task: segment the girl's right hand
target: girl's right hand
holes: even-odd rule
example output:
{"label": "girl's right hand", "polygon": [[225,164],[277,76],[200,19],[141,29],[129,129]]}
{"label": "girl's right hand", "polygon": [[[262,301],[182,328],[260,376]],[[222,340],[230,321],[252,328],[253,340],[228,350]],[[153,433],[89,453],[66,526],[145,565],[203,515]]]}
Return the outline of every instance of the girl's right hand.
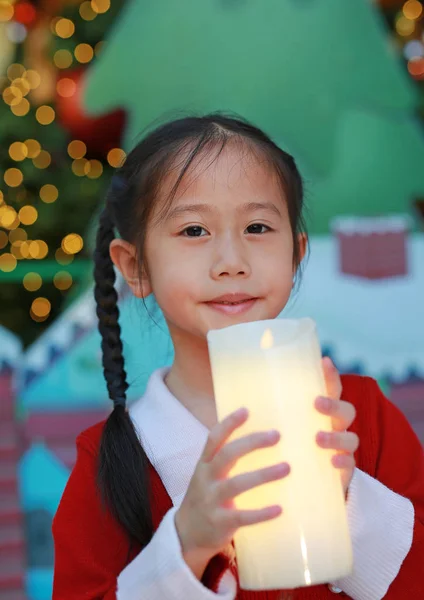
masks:
{"label": "girl's right hand", "polygon": [[175,523],[185,561],[200,580],[210,559],[228,545],[239,527],[271,520],[281,514],[282,508],[278,505],[259,507],[255,510],[236,510],[233,498],[242,493],[265,483],[281,479],[289,474],[290,468],[287,463],[281,463],[255,471],[244,473],[228,478],[228,473],[240,458],[257,449],[273,446],[280,440],[280,433],[275,430],[254,433],[227,443],[228,439],[235,430],[245,423],[248,417],[248,409],[239,409],[212,428],[203,452],[194,473],[183,501],[175,516]]}

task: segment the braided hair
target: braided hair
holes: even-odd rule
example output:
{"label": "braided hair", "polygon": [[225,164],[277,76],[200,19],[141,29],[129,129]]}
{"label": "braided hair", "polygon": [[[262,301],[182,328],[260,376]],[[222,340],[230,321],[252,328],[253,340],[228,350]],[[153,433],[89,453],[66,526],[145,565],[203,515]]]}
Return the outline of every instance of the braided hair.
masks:
{"label": "braided hair", "polygon": [[267,161],[277,176],[286,200],[293,238],[293,264],[299,268],[301,254],[298,233],[306,230],[303,218],[303,187],[302,180],[292,156],[279,148],[266,134],[244,120],[220,114],[213,114],[200,117],[187,117],[166,123],[154,130],[138,143],[114,176],[99,223],[94,259],[95,296],[103,356],[103,369],[109,395],[113,403],[113,409],[105,424],[100,445],[98,483],[103,501],[128,534],[131,543],[136,542],[143,547],[149,542],[153,534],[149,481],[149,462],[126,408],[126,393],[128,386],[124,364],[114,267],[108,250],[117,230],[122,239],[135,245],[138,262],[147,271],[144,250],[146,231],[158,199],[161,184],[172,169],[178,175],[159,217],[165,216],[181,182],[195,160],[204,156],[216,160],[226,144],[231,140],[258,154]]}

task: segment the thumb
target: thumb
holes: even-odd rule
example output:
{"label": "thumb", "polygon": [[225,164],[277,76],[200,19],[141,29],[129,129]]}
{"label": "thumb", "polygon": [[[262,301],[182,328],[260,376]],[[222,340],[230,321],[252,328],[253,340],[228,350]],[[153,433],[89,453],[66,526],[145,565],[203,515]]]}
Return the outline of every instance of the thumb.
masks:
{"label": "thumb", "polygon": [[341,399],[342,386],[340,376],[337,369],[332,361],[329,357],[324,357],[322,360],[324,374],[328,397],[335,399]]}

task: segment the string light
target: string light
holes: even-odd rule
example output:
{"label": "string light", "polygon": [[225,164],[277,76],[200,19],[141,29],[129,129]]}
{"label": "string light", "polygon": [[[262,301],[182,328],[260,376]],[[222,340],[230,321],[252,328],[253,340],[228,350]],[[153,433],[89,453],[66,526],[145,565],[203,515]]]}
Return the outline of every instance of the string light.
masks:
{"label": "string light", "polygon": [[81,18],[87,21],[91,21],[95,19],[98,13],[93,10],[91,2],[88,0],[83,2],[80,6],[79,11]]}
{"label": "string light", "polygon": [[4,272],[11,272],[16,269],[17,264],[17,260],[15,256],[13,254],[9,253],[5,253],[0,256],[0,269]]}
{"label": "string light", "polygon": [[125,151],[119,148],[114,148],[109,151],[107,155],[107,160],[110,166],[114,167],[115,168],[122,166],[122,165],[126,158],[126,154]]}
{"label": "string light", "polygon": [[21,253],[21,248],[24,243],[22,240],[17,240],[11,244],[11,252],[15,257],[17,260],[21,260],[25,258],[25,255]]}
{"label": "string light", "polygon": [[21,117],[27,115],[30,109],[30,105],[29,101],[25,98],[21,98],[23,99],[17,104],[10,107],[12,112],[15,116]]}
{"label": "string light", "polygon": [[41,276],[37,273],[33,272],[28,272],[23,279],[23,286],[24,286],[26,290],[31,292],[36,291],[42,286],[42,280]]}
{"label": "string light", "polygon": [[55,112],[53,108],[49,106],[45,105],[43,105],[38,108],[36,112],[36,118],[39,123],[43,125],[48,125],[52,123],[54,121],[55,117]]}
{"label": "string light", "polygon": [[56,51],[53,57],[53,61],[56,66],[60,69],[65,69],[69,68],[72,64],[73,60],[73,56],[71,52],[65,49],[60,50]]}
{"label": "string light", "polygon": [[75,31],[75,26],[73,22],[69,19],[61,18],[55,23],[55,27],[54,27],[56,35],[64,39],[71,38]]}
{"label": "string light", "polygon": [[68,144],[68,148],[67,148],[69,156],[74,159],[80,159],[84,157],[87,151],[87,148],[85,143],[79,140],[73,140]]}
{"label": "string light", "polygon": [[415,28],[415,22],[409,19],[404,16],[400,16],[396,21],[395,26],[397,33],[402,36],[406,37],[410,35],[414,32]]}
{"label": "string light", "polygon": [[49,167],[51,163],[51,156],[47,151],[43,150],[41,150],[38,156],[33,159],[33,162],[34,166],[40,169],[44,169]]}
{"label": "string light", "polygon": [[10,242],[10,243],[14,243],[18,241],[22,242],[27,240],[27,235],[26,231],[21,228],[17,228],[16,230],[10,232],[8,237]]}
{"label": "string light", "polygon": [[44,184],[40,190],[39,194],[42,201],[46,203],[52,203],[56,201],[58,197],[59,193],[57,187],[51,184]]}
{"label": "string light", "polygon": [[17,187],[22,184],[23,179],[23,175],[21,171],[19,169],[15,168],[10,168],[5,171],[4,176],[4,180],[6,184],[10,187]]}
{"label": "string light", "polygon": [[37,89],[41,83],[41,78],[37,71],[31,69],[26,71],[22,77],[27,81],[29,85],[32,90]]}
{"label": "string light", "polygon": [[415,0],[408,0],[403,7],[403,13],[407,19],[415,20],[419,18],[422,14],[423,10],[423,6],[419,1]]}
{"label": "string light", "polygon": [[29,253],[32,258],[40,260],[45,258],[48,253],[48,245],[42,240],[35,240],[29,243]]}
{"label": "string light", "polygon": [[6,22],[10,21],[13,17],[14,13],[14,8],[13,6],[10,2],[3,0],[1,1],[0,2],[0,22]]}
{"label": "string light", "polygon": [[90,163],[87,159],[83,158],[79,159],[77,159],[73,161],[72,166],[72,170],[75,175],[79,177],[82,177],[88,174],[90,169]]}
{"label": "string light", "polygon": [[76,83],[72,79],[68,78],[63,78],[58,80],[56,87],[58,94],[63,97],[70,97],[74,95],[76,90]]}
{"label": "string light", "polygon": [[68,272],[64,271],[59,271],[54,277],[53,282],[56,288],[62,291],[68,290],[72,285],[73,282],[72,277]]}
{"label": "string light", "polygon": [[45,321],[48,317],[51,311],[51,304],[49,300],[43,297],[37,297],[33,302],[31,306],[30,312],[30,316],[36,321],[40,322]]}
{"label": "string light", "polygon": [[12,159],[13,160],[19,162],[19,161],[23,161],[28,155],[28,149],[26,145],[24,143],[20,142],[15,142],[10,145],[9,150],[9,154]]}
{"label": "string light", "polygon": [[74,256],[63,251],[62,248],[60,248],[56,250],[55,254],[55,258],[58,263],[64,266],[68,265],[73,262]]}
{"label": "string light", "polygon": [[8,77],[10,81],[12,81],[18,78],[23,77],[26,72],[25,68],[22,64],[18,63],[13,63],[8,67],[7,72],[7,77]]}
{"label": "string light", "polygon": [[83,246],[83,240],[81,236],[77,234],[73,233],[69,234],[63,238],[61,245],[62,250],[66,253],[71,254],[76,254],[82,250]]}
{"label": "string light", "polygon": [[31,88],[29,82],[25,79],[22,77],[21,77],[14,79],[12,82],[12,86],[17,88],[21,91],[22,95],[22,96],[26,96],[30,91]]}
{"label": "string light", "polygon": [[5,88],[2,94],[4,102],[10,106],[13,106],[18,104],[22,101],[23,97],[22,91],[17,87],[12,85]]}
{"label": "string light", "polygon": [[35,207],[30,205],[26,205],[20,209],[18,214],[20,221],[23,225],[32,225],[37,220],[38,216],[38,212]]}
{"label": "string light", "polygon": [[81,63],[87,63],[91,61],[94,55],[94,51],[90,44],[82,43],[77,45],[74,51],[75,58]]}
{"label": "string light", "polygon": [[17,214],[14,208],[10,206],[1,207],[0,214],[0,224],[3,228],[10,229],[17,217]]}
{"label": "string light", "polygon": [[26,145],[28,152],[28,158],[34,159],[35,158],[39,155],[41,151],[41,147],[40,143],[36,140],[32,139],[28,139],[23,143]]}
{"label": "string light", "polygon": [[100,177],[102,175],[103,171],[103,166],[101,162],[97,160],[91,160],[90,162],[89,160],[90,166],[90,168],[88,174],[87,172],[87,177],[91,179],[95,179]]}
{"label": "string light", "polygon": [[99,13],[97,14],[102,14],[108,11],[109,10],[111,5],[110,0],[91,0],[91,6],[94,12]]}
{"label": "string light", "polygon": [[19,249],[21,254],[22,258],[26,259],[30,259],[32,258],[29,253],[29,248],[30,242],[26,241],[22,241],[22,242]]}

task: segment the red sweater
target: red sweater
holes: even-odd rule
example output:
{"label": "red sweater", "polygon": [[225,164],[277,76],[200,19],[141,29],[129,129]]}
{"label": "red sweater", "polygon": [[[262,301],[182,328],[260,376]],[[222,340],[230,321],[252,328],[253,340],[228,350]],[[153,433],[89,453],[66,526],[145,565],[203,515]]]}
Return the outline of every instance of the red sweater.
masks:
{"label": "red sweater", "polygon": [[[135,548],[129,553],[130,544],[125,531],[101,505],[96,484],[96,469],[99,445],[103,424],[102,422],[81,433],[77,440],[78,457],[53,522],[53,531],[55,543],[55,563],[53,600],[114,600],[118,574],[140,552],[142,548]],[[424,566],[424,453],[419,441],[401,412],[385,398],[374,381],[366,377],[342,376],[343,398],[356,406],[358,416],[350,429],[360,436],[360,446],[355,456],[357,467],[380,481],[395,492],[411,500],[415,509],[415,518],[412,547],[406,557],[397,576],[390,586],[385,598],[389,600],[424,599],[424,579],[422,571]],[[275,600],[289,597],[298,600],[334,600],[335,596],[325,584],[306,588],[300,588],[283,595],[277,591],[252,592],[239,590],[236,600]],[[172,507],[172,503],[157,473],[151,465],[151,489],[153,519],[155,530],[167,511]],[[215,592],[224,570],[230,567],[236,576],[236,566],[222,553],[213,558],[207,568],[202,582]],[[339,597],[347,597],[343,592]]]}

